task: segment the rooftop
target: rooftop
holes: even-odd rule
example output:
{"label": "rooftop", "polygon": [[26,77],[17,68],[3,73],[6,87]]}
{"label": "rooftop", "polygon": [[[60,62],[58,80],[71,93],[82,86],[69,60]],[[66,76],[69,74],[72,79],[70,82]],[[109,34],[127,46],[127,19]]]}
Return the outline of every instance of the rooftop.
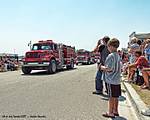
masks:
{"label": "rooftop", "polygon": [[134,32],[128,36],[131,37],[129,38],[136,37],[140,39],[145,39],[150,38],[150,33],[137,33],[136,35],[136,32]]}

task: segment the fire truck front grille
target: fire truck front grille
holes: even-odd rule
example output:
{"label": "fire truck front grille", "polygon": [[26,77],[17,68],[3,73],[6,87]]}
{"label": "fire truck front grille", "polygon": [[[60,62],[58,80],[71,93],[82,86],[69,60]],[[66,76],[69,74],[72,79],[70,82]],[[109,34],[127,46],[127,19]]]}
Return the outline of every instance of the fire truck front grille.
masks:
{"label": "fire truck front grille", "polygon": [[37,53],[27,53],[26,57],[29,58],[40,58],[40,55]]}
{"label": "fire truck front grille", "polygon": [[78,60],[84,60],[84,57],[78,57]]}

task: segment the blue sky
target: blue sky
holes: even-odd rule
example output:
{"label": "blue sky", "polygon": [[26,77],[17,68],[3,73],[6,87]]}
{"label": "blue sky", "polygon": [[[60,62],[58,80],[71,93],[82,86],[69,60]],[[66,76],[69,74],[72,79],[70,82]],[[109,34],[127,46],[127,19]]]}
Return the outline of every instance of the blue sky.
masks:
{"label": "blue sky", "polygon": [[0,53],[6,52],[7,53],[17,53],[23,55],[29,48],[27,45],[30,40],[34,43],[42,39],[52,39],[56,42],[74,46],[78,49],[83,48],[89,50],[91,50],[96,46],[97,40],[101,38],[106,35],[118,38],[121,42],[120,48],[126,47],[129,37],[128,37],[134,30],[138,33],[150,32],[150,1],[148,0],[0,0]]}

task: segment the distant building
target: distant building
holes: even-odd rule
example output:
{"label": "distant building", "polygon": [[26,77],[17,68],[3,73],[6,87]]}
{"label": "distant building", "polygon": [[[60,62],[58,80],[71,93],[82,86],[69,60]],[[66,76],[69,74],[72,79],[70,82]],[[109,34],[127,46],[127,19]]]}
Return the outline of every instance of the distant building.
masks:
{"label": "distant building", "polygon": [[7,57],[11,59],[16,59],[18,62],[18,54],[14,54],[6,53],[0,53],[0,59],[4,58],[2,57]]}
{"label": "distant building", "polygon": [[6,57],[6,56],[10,57],[14,57],[18,56],[18,54],[14,54],[6,53],[0,53],[0,57]]}
{"label": "distant building", "polygon": [[150,39],[150,33],[138,33],[138,34],[135,32],[133,32],[133,33],[129,35],[129,43],[133,37],[135,37],[142,41],[142,42],[146,39]]}

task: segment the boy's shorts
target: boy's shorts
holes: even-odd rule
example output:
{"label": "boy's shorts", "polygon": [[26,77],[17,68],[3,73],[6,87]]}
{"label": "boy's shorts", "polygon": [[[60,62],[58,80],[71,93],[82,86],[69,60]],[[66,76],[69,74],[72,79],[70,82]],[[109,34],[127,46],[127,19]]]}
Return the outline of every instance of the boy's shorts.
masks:
{"label": "boy's shorts", "polygon": [[108,93],[109,97],[117,97],[117,99],[120,95],[121,97],[121,85],[120,84],[116,85],[110,84],[107,83],[107,85]]}

